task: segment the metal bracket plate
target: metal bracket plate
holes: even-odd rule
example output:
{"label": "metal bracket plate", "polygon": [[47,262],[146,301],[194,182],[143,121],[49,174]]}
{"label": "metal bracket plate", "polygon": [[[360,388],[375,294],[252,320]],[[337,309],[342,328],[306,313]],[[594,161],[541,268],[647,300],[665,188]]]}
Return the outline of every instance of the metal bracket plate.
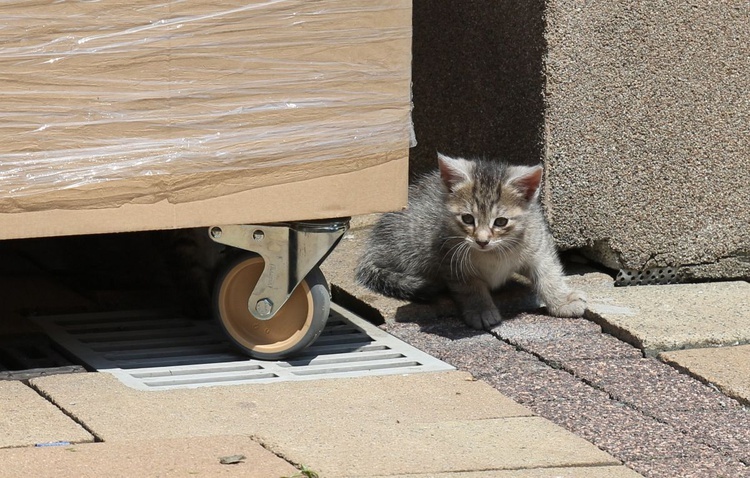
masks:
{"label": "metal bracket plate", "polygon": [[286,302],[295,289],[313,268],[319,265],[338,243],[348,228],[349,218],[333,220],[255,225],[230,225],[209,227],[208,232],[211,239],[218,243],[257,253],[263,258],[265,265],[257,284],[251,294],[248,303],[248,309],[254,317],[260,320],[270,320]]}

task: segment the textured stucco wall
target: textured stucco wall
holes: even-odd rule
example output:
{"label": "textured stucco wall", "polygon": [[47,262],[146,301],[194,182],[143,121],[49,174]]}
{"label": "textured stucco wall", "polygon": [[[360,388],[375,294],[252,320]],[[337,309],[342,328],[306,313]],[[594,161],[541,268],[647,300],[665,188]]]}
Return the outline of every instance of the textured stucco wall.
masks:
{"label": "textured stucco wall", "polygon": [[410,170],[412,177],[437,166],[436,150],[446,154],[493,158],[500,157],[518,164],[534,164],[540,161],[543,111],[543,80],[542,62],[544,50],[543,0],[460,0],[413,0],[413,117],[418,144],[410,153]]}
{"label": "textured stucco wall", "polygon": [[593,255],[611,266],[640,270],[653,266],[693,266],[682,270],[689,278],[750,277],[750,4],[745,0],[714,2],[686,2],[681,0],[588,2],[553,0],[546,5],[545,161],[547,170],[544,202],[552,228],[561,248],[593,246]]}

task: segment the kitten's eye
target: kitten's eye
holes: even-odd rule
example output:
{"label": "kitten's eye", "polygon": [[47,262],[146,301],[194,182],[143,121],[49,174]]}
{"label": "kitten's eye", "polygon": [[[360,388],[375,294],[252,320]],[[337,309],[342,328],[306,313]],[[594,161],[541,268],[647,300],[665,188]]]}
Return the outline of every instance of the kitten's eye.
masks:
{"label": "kitten's eye", "polygon": [[473,225],[474,223],[474,218],[472,215],[468,214],[463,214],[461,217],[462,222],[467,225]]}
{"label": "kitten's eye", "polygon": [[495,219],[494,224],[495,227],[503,227],[507,225],[508,221],[508,219],[504,217],[500,217]]}

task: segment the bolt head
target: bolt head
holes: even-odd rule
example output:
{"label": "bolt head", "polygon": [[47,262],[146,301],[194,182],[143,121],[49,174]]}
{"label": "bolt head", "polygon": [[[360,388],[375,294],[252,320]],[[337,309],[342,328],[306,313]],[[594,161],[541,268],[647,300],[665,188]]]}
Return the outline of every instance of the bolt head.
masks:
{"label": "bolt head", "polygon": [[263,298],[256,303],[255,308],[256,312],[262,316],[270,316],[273,309],[273,302],[267,298]]}

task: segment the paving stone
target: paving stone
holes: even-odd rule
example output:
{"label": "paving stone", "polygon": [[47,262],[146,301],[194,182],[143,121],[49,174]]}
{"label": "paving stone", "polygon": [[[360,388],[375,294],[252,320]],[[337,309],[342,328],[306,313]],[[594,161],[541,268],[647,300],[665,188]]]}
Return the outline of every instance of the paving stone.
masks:
{"label": "paving stone", "polygon": [[[572,420],[581,419],[589,426],[595,425],[598,418],[582,419],[599,409],[602,416],[609,415],[613,407],[636,425],[640,424],[649,427],[650,439],[658,438],[653,446],[655,450],[670,449],[678,432],[685,434],[694,445],[705,444],[745,462],[750,454],[750,427],[748,410],[741,407],[708,411],[676,410],[660,412],[660,420],[656,421],[610,398],[608,394],[587,385],[564,371],[550,369],[549,371],[496,376],[478,373],[477,378],[484,380],[506,395],[529,407],[536,413],[566,427],[579,434],[581,424]],[[637,427],[627,431],[618,429],[622,436],[606,436],[612,432],[605,422],[601,427],[589,428],[586,438],[601,446],[605,442],[597,442],[597,437],[609,440],[610,445],[615,442],[626,443],[637,431]],[[624,460],[626,456],[617,455],[622,451],[614,448],[604,448]],[[629,450],[633,450],[641,439],[626,445]],[[666,440],[662,446],[658,440]],[[670,425],[664,431],[666,425],[662,421]],[[562,403],[548,403],[544,402],[566,402]]]}
{"label": "paving stone", "polygon": [[573,401],[584,407],[588,406],[589,402],[608,398],[607,394],[591,387],[564,371],[549,368],[542,371],[516,371],[508,373],[498,373],[491,371],[478,372],[475,376],[487,382],[500,391],[520,403],[532,407],[540,402],[549,401],[566,400]]}
{"label": "paving stone", "polygon": [[591,467],[549,468],[543,468],[512,470],[490,470],[474,472],[411,474],[407,475],[372,476],[367,478],[635,478],[643,476],[624,466],[596,466]]}
{"label": "paving stone", "polygon": [[[227,476],[241,476],[251,478],[291,476],[299,471],[290,464],[267,450],[247,436],[217,436],[213,437],[193,437],[189,439],[167,439],[105,443],[79,444],[68,446],[37,448],[20,448],[0,450],[0,477],[22,477],[54,478],[65,477],[92,478],[105,477],[120,478],[143,477],[183,477],[192,476],[209,478]],[[233,464],[220,464],[220,458],[242,454],[243,459]]]}
{"label": "paving stone", "polygon": [[699,457],[686,457],[657,460],[631,461],[627,465],[648,478],[746,478],[750,477],[750,468],[742,463],[720,454],[716,453],[711,455]]}
{"label": "paving stone", "polygon": [[714,449],[688,436],[671,426],[660,422],[620,403],[600,397],[584,404],[567,400],[536,402],[532,408],[538,414],[553,421],[594,444],[616,457],[628,463],[634,460],[647,460],[677,457],[692,457],[712,454]]}
{"label": "paving stone", "polygon": [[643,349],[647,355],[655,355],[663,351],[742,343],[750,343],[750,282],[724,282],[654,286],[622,287],[609,289],[593,288],[588,293],[589,297],[588,308],[590,312],[587,316],[598,322],[606,331],[626,340]]}
{"label": "paving stone", "polygon": [[382,474],[435,473],[460,471],[594,465],[618,465],[619,462],[589,443],[538,417],[520,417],[516,418],[444,422],[426,424],[369,424],[344,430],[336,427],[324,427],[314,433],[299,427],[291,427],[268,443],[273,448],[281,449],[288,458],[305,457],[307,464],[327,478],[344,476],[359,477]]}
{"label": "paving stone", "polygon": [[[33,379],[32,383],[67,411],[79,419],[106,441],[166,437],[249,434],[269,430],[271,434],[285,422],[306,427],[314,434],[314,425],[326,427],[335,423],[348,424],[352,415],[358,418],[352,426],[374,422],[426,422],[446,420],[478,420],[502,417],[529,416],[531,412],[465,372],[446,372],[387,376],[209,387],[152,392],[130,389],[106,373],[91,373]],[[138,410],[137,419],[121,412],[124,410]]]}
{"label": "paving stone", "polygon": [[642,356],[641,351],[634,347],[621,341],[610,335],[601,333],[601,328],[589,321],[582,319],[564,319],[542,316],[528,315],[523,317],[504,322],[492,331],[494,335],[538,356],[547,363],[562,364],[571,360],[627,358],[638,358]]}
{"label": "paving stone", "polygon": [[738,407],[737,402],[706,386],[691,377],[681,374],[673,368],[653,358],[638,359],[575,361],[569,363],[571,371],[577,376],[608,393],[613,397],[657,418],[669,419],[671,412],[685,410],[697,411],[706,410],[723,410],[730,407]]}
{"label": "paving stone", "polygon": [[535,314],[525,314],[505,321],[493,328],[493,334],[502,339],[512,342],[522,341],[526,342],[558,340],[570,336],[579,336],[583,334],[601,333],[601,327],[589,321],[579,318],[574,319],[566,318],[558,318]]}
{"label": "paving stone", "polygon": [[573,360],[597,360],[631,358],[641,358],[642,354],[640,350],[625,343],[607,334],[591,334],[574,337],[567,337],[554,341],[519,341],[514,343],[524,350],[534,354],[546,362],[561,367]]}
{"label": "paving stone", "polygon": [[420,349],[452,365],[475,374],[490,371],[505,373],[527,370],[545,370],[549,367],[532,355],[518,350],[513,346],[498,340],[488,332],[476,331],[467,327],[461,322],[458,326],[456,321],[440,320],[439,324],[425,328],[412,323],[389,323],[382,326],[386,331]]}
{"label": "paving stone", "polygon": [[663,353],[659,357],[668,363],[697,377],[701,380],[716,385],[722,392],[750,406],[750,344],[728,347],[696,349]]}
{"label": "paving stone", "polygon": [[715,448],[719,451],[738,460],[750,465],[750,409],[740,407],[724,411],[688,412],[677,413],[668,422],[688,435]]}
{"label": "paving stone", "polygon": [[46,400],[31,388],[18,381],[0,381],[0,448],[28,446],[54,442],[67,442],[74,443],[94,441],[94,437],[78,424],[72,420],[53,404]]}

